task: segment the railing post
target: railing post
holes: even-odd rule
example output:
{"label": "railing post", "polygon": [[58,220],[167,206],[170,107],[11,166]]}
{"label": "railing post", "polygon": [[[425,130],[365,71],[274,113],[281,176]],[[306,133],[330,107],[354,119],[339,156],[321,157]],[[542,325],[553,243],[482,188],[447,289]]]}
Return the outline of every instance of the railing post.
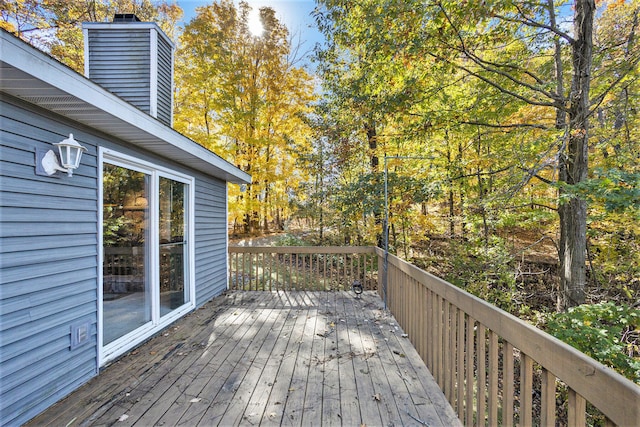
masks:
{"label": "railing post", "polygon": [[385,311],[388,307],[387,289],[388,287],[388,258],[389,254],[388,250],[389,242],[389,228],[388,223],[389,219],[388,196],[388,188],[387,155],[384,158],[384,208],[385,212],[384,225],[384,250],[383,273],[383,282],[384,304]]}

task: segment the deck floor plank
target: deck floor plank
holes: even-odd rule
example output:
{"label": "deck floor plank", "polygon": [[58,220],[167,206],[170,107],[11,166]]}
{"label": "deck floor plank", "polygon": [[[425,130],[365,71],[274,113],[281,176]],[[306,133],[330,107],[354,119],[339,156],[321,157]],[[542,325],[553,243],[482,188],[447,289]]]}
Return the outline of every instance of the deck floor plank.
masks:
{"label": "deck floor plank", "polygon": [[361,425],[374,426],[427,424],[434,427],[459,424],[455,414],[410,342],[374,292],[366,292],[357,298],[351,292],[265,291],[227,292],[185,317],[134,351],[108,366],[98,376],[30,422],[28,426],[72,426],[133,425],[138,426],[283,425],[288,426]]}
{"label": "deck floor plank", "polygon": [[[232,391],[233,386],[242,374],[237,368],[238,364],[260,327],[259,321],[254,322],[245,322],[238,326],[238,337],[229,341],[230,345],[218,354],[214,355],[210,362],[195,381],[202,381],[204,385],[196,397],[180,420],[178,425],[192,426],[200,423],[204,425],[212,425],[211,421],[206,421],[216,414],[223,413],[230,401],[229,395]],[[239,318],[252,318],[250,309],[242,308],[236,308]],[[261,321],[266,320],[273,309],[268,306],[261,311],[257,318]],[[280,323],[275,323],[273,327],[278,327]]]}
{"label": "deck floor plank", "polygon": [[290,316],[295,322],[292,329],[288,332],[288,336],[282,336],[280,341],[287,344],[285,348],[273,353],[268,363],[275,365],[270,369],[276,372],[273,380],[271,390],[265,407],[261,425],[281,425],[285,416],[285,409],[288,397],[290,393],[292,380],[294,374],[295,362],[297,358],[300,347],[300,342],[303,338],[304,326],[306,322],[306,310],[292,309]]}
{"label": "deck floor plank", "polygon": [[[108,425],[110,420],[127,417],[122,421],[123,425],[133,425],[151,407],[159,400],[170,400],[170,398],[165,399],[164,393],[168,390],[175,390],[171,386],[181,377],[185,374],[186,369],[190,368],[193,373],[193,363],[186,363],[181,366],[177,363],[176,357],[183,357],[177,355],[180,353],[175,353],[170,357],[166,357],[166,362],[156,368],[134,388],[126,394],[126,398],[120,402],[96,421],[99,424],[104,423]],[[245,323],[244,319],[240,316],[231,315],[226,317],[223,324],[233,326]],[[212,346],[209,350],[212,350],[218,346]],[[142,423],[139,425],[146,425]]]}
{"label": "deck floor plank", "polygon": [[338,351],[339,356],[338,361],[338,366],[340,378],[340,406],[341,420],[344,425],[349,425],[358,426],[362,424],[362,417],[360,411],[360,405],[356,380],[356,374],[353,361],[356,357],[353,351],[355,345],[360,338],[353,335],[356,326],[352,320],[353,312],[351,309],[351,299],[342,298],[338,301],[337,312],[339,313],[337,337]]}
{"label": "deck floor plank", "polygon": [[[181,411],[168,408],[166,412],[160,419],[158,424],[171,425],[175,425],[179,419],[183,416],[187,409],[187,405],[192,403],[197,404],[203,400],[202,392],[203,388],[198,389],[194,387],[190,387],[195,377],[193,374],[185,377],[184,381],[186,386],[179,387],[180,394],[173,405],[182,405],[184,409]],[[277,317],[279,313],[276,311],[266,309],[262,311],[261,316],[257,318],[254,324],[257,327],[262,321],[262,326],[255,338],[253,342],[258,342],[262,341],[263,344],[268,345],[268,341],[262,336],[268,332],[273,324],[277,322]],[[248,310],[244,310],[243,317],[245,321],[256,314]],[[198,372],[198,374],[202,373],[200,378],[206,378],[211,376],[211,372],[202,372],[201,368]],[[225,356],[212,352],[210,356],[221,358]],[[233,351],[236,347],[228,346]],[[228,364],[234,364],[230,360]],[[231,352],[227,357],[230,357]],[[172,416],[175,412],[177,414]]]}
{"label": "deck floor plank", "polygon": [[[285,404],[284,413],[285,414],[282,420],[282,425],[289,426],[296,426],[301,424],[304,409],[305,397],[307,390],[308,379],[311,363],[311,340],[306,338],[315,336],[316,324],[318,310],[315,308],[301,312],[305,317],[304,328],[294,365],[294,369],[287,399]],[[306,303],[310,302],[307,298]]]}
{"label": "deck floor plank", "polygon": [[369,372],[371,376],[375,393],[372,397],[378,404],[383,425],[407,425],[402,422],[402,418],[396,404],[396,400],[395,391],[399,392],[402,390],[396,390],[395,385],[390,383],[390,379],[385,372],[384,365],[389,364],[395,364],[395,360],[389,352],[385,340],[385,334],[388,330],[388,325],[384,324],[377,316],[377,310],[368,310],[364,312],[366,321],[360,335],[365,343],[365,348],[371,348],[373,352],[372,356],[367,360]]}
{"label": "deck floor plank", "polygon": [[[260,330],[263,334],[256,334],[246,345],[242,345],[234,351],[231,372],[220,390],[213,399],[217,404],[209,407],[199,423],[206,425],[232,425],[240,422],[246,406],[242,408],[247,400],[242,394],[246,389],[243,385],[245,379],[251,383],[256,380],[248,375],[249,371],[256,372],[251,370],[254,364],[265,363],[272,358],[272,353],[282,340],[278,338],[289,333],[291,327],[290,309],[270,309],[276,312],[276,321],[266,322]],[[265,351],[269,351],[269,357],[256,360],[259,351],[266,339],[275,340],[275,347],[265,347]]]}
{"label": "deck floor plank", "polygon": [[312,302],[317,309],[316,314],[315,328],[313,334],[309,337],[305,337],[309,344],[309,367],[303,407],[303,413],[301,417],[301,425],[319,425],[318,420],[321,420],[322,409],[323,405],[323,394],[322,384],[324,380],[324,369],[322,361],[324,359],[325,335],[328,331],[328,323],[325,313],[324,302],[312,297]]}
{"label": "deck floor plank", "polygon": [[272,352],[284,325],[284,320],[288,313],[288,310],[273,310],[271,317],[262,329],[260,334],[256,336],[252,344],[255,349],[244,355],[243,358],[248,360],[249,365],[246,369],[246,374],[237,388],[229,405],[220,422],[221,425],[236,425],[241,423],[245,414],[249,414],[261,416],[261,411],[256,411],[256,407],[248,410],[250,400],[258,387],[260,377],[268,360],[271,356]]}
{"label": "deck floor plank", "polygon": [[365,318],[362,312],[361,299],[348,299],[345,305],[346,315],[350,328],[349,335],[352,358],[352,362],[356,384],[357,396],[361,417],[360,424],[371,425],[384,425],[380,414],[379,399],[377,401],[371,373],[369,369],[368,359],[375,354],[374,350],[362,336],[362,332],[364,328],[368,328],[369,319]]}
{"label": "deck floor plank", "polygon": [[[183,376],[176,382],[177,396],[158,421],[158,425],[176,425],[188,410],[191,405],[199,403],[203,400],[202,391],[208,382],[226,360],[226,357],[234,350],[236,341],[242,338],[242,333],[246,330],[234,327],[232,322],[221,322],[213,324],[213,328],[208,333],[207,339],[199,343],[204,350],[196,355],[198,359],[194,361],[188,374]],[[228,318],[232,318],[237,321],[242,319],[235,310],[228,310]],[[242,316],[246,319],[250,318],[249,311]],[[263,310],[265,316],[269,314],[268,310]]]}

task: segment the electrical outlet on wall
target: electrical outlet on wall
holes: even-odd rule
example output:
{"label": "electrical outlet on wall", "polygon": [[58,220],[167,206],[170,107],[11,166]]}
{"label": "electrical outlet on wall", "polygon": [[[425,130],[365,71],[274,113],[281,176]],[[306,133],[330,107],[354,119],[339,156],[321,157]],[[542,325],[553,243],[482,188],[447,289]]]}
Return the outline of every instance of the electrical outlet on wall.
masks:
{"label": "electrical outlet on wall", "polygon": [[70,349],[72,350],[83,344],[89,340],[90,334],[90,322],[84,322],[75,324],[70,326],[71,332],[71,338]]}

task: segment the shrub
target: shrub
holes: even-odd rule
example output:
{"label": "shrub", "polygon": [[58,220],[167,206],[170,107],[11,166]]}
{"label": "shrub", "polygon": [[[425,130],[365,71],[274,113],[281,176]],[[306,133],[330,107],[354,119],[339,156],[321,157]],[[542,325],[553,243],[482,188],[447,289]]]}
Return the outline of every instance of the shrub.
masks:
{"label": "shrub", "polygon": [[640,385],[640,310],[628,305],[611,302],[603,302],[596,304],[586,304],[570,309],[566,312],[552,314],[548,316],[546,328],[549,333],[593,358],[603,364],[609,366]]}

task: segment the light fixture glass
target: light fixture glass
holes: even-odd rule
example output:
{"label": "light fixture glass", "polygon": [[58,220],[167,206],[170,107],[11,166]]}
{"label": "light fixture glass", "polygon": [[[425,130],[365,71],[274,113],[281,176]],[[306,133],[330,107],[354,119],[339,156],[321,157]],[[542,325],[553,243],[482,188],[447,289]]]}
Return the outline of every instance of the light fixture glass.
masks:
{"label": "light fixture glass", "polygon": [[[42,171],[48,176],[52,175],[58,171],[66,172],[68,176],[72,176],[74,169],[77,169],[80,163],[82,154],[87,149],[81,145],[73,138],[73,134],[70,133],[68,138],[58,143],[54,143],[53,145],[58,147],[59,155],[59,161],[53,150],[48,150],[42,157],[40,161],[41,168],[37,167],[37,173],[43,174]],[[42,169],[39,173],[38,169]]]}
{"label": "light fixture glass", "polygon": [[72,171],[78,168],[82,155],[86,148],[82,146],[73,138],[73,134],[71,132],[68,138],[58,143],[54,143],[53,145],[57,146],[59,150],[60,160],[62,167],[67,169],[68,176],[72,176]]}

